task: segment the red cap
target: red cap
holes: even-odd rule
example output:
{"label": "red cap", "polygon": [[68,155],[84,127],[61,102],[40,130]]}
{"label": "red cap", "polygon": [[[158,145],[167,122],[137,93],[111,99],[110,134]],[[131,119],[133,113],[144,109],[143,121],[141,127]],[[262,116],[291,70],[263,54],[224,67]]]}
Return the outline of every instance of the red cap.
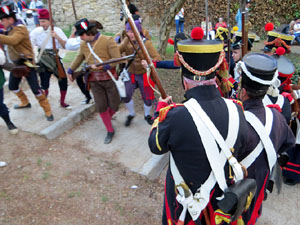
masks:
{"label": "red cap", "polygon": [[38,14],[39,14],[38,18],[41,19],[49,19],[50,18],[49,13],[50,12],[46,9],[40,9],[39,11],[38,9]]}

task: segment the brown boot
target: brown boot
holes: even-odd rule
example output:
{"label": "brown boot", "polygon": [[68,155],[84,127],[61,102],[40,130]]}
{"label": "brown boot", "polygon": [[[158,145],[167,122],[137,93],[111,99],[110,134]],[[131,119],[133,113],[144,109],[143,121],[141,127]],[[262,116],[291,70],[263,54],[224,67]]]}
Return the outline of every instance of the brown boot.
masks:
{"label": "brown boot", "polygon": [[48,100],[44,94],[43,94],[39,96],[36,96],[36,98],[39,102],[40,105],[43,109],[45,113],[45,115],[48,121],[53,121],[54,119],[54,118],[52,114],[50,105],[48,101]]}
{"label": "brown boot", "polygon": [[23,91],[23,90],[20,89],[20,91],[16,93],[15,93],[20,100],[21,102],[21,104],[18,104],[14,106],[14,109],[30,108],[31,108],[31,104],[30,104],[26,95]]}

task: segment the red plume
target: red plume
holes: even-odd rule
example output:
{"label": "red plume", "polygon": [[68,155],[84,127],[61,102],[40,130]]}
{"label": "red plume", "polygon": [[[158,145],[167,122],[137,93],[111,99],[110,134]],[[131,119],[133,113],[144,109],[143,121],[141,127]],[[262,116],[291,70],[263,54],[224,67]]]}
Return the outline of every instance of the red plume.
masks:
{"label": "red plume", "polygon": [[283,55],[287,52],[286,51],[283,47],[278,47],[276,50],[276,54],[279,56]]}
{"label": "red plume", "polygon": [[170,38],[169,37],[168,42],[169,44],[174,45],[174,40]]}
{"label": "red plume", "polygon": [[204,33],[203,29],[199,27],[195,27],[191,32],[191,38],[195,40],[200,40],[204,37]]}
{"label": "red plume", "polygon": [[272,23],[267,23],[265,26],[265,31],[272,31],[274,28],[274,24]]}

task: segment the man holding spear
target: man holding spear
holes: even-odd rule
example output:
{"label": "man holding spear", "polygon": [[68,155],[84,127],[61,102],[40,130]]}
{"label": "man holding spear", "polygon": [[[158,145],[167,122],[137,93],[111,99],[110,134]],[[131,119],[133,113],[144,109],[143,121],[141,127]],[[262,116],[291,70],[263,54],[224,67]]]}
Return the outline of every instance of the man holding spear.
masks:
{"label": "man holding spear", "polygon": [[[65,99],[67,92],[68,85],[67,78],[60,59],[57,54],[56,48],[64,48],[67,38],[63,31],[59,27],[54,27],[51,32],[51,24],[49,11],[46,9],[42,9],[38,11],[39,17],[39,21],[41,26],[34,29],[30,34],[31,41],[33,45],[38,47],[39,53],[37,58],[37,62],[40,65],[39,72],[41,80],[41,86],[46,96],[48,96],[49,91],[50,79],[52,73],[58,78],[58,82],[60,90],[60,104],[62,108],[70,109],[69,105],[65,103]],[[58,64],[61,66],[58,69]]]}

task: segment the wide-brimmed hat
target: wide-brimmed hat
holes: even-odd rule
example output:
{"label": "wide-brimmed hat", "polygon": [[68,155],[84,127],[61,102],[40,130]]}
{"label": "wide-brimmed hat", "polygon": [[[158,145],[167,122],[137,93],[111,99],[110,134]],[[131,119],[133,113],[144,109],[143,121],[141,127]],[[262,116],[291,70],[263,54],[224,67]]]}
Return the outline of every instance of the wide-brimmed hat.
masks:
{"label": "wide-brimmed hat", "polygon": [[2,4],[0,10],[0,19],[7,18],[15,15],[15,10],[14,12],[13,8],[11,4]]}
{"label": "wide-brimmed hat", "polygon": [[94,23],[90,23],[87,18],[84,18],[80,20],[75,23],[76,32],[74,33],[79,36],[80,36],[87,32],[88,31],[92,28],[96,26],[95,25]]}

